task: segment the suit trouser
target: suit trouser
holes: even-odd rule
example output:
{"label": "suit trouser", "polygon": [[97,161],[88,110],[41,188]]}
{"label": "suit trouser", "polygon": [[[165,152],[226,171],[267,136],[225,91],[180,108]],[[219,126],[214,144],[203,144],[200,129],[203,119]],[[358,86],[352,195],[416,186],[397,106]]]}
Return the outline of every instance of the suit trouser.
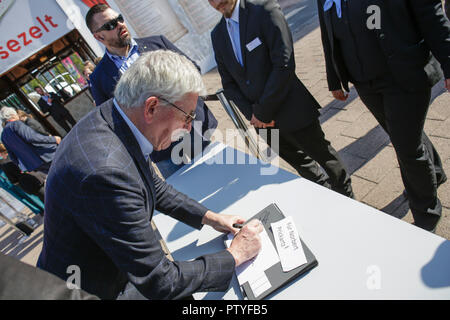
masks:
{"label": "suit trouser", "polygon": [[[60,113],[52,115],[54,120],[58,123],[58,125],[62,127],[66,132],[69,132],[71,128],[72,127],[76,124],[76,121],[70,113],[69,111],[66,112],[59,114]],[[69,122],[70,124],[71,126],[69,126]]]}
{"label": "suit trouser", "polygon": [[389,136],[395,150],[399,164],[402,178],[408,197],[410,209],[413,213],[441,215],[442,207],[437,195],[437,183],[445,180],[446,178],[439,155],[428,137],[423,130],[431,95],[431,88],[425,85],[423,91],[407,92],[394,83],[391,76],[386,76],[372,81],[361,83],[356,83],[355,87],[361,99]]}
{"label": "suit trouser", "polygon": [[[353,197],[350,176],[345,168],[341,159],[336,150],[331,146],[330,142],[326,140],[318,119],[315,119],[310,125],[294,132],[284,132],[281,128],[279,131],[279,150],[274,144],[271,138],[271,130],[266,134],[261,135],[275,151],[279,153],[280,157],[290,164],[303,177],[309,180],[324,186],[349,197]],[[329,176],[327,177],[320,168],[319,164]],[[261,129],[256,131],[261,134]]]}

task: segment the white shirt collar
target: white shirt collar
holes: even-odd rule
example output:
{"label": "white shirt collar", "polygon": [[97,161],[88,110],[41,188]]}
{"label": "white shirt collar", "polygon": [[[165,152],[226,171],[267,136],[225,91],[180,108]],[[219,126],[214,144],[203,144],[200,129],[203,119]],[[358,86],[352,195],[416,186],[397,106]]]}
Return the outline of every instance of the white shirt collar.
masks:
{"label": "white shirt collar", "polygon": [[153,151],[153,146],[148,140],[139,130],[133,123],[126,115],[118,104],[115,98],[113,100],[114,105],[122,117],[130,128],[136,139],[137,140],[146,161],[148,161],[149,156]]}

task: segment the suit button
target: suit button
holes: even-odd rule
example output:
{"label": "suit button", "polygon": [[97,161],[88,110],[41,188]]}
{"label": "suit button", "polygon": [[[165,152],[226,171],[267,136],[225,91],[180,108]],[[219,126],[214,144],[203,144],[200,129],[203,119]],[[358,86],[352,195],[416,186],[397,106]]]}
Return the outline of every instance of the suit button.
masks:
{"label": "suit button", "polygon": [[385,40],[385,34],[383,33],[382,32],[379,36],[379,38],[383,40],[384,38]]}

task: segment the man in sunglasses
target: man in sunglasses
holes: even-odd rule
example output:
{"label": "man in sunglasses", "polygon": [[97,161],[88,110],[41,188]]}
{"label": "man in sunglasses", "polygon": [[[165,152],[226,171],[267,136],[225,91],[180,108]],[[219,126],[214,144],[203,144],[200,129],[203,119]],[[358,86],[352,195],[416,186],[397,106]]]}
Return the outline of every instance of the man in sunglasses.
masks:
{"label": "man in sunglasses", "polygon": [[[86,23],[96,39],[106,47],[106,51],[101,61],[99,62],[94,71],[90,76],[92,94],[97,106],[113,97],[113,92],[116,85],[121,76],[136,60],[142,53],[160,49],[170,50],[185,55],[178,48],[162,35],[136,39],[132,38],[122,15],[117,13],[105,4],[100,4],[92,7],[86,15]],[[199,98],[197,102],[196,117],[196,121],[193,126],[190,137],[190,149],[189,159],[195,156],[194,150],[200,150],[210,143],[209,138],[212,132],[217,126],[217,121],[214,116],[203,101]],[[180,167],[171,160],[172,150],[178,142],[174,142],[169,148],[163,151],[152,153],[152,159],[158,167],[162,175],[166,178]],[[202,144],[201,148],[195,148],[195,143],[199,144],[199,140]],[[178,152],[173,155],[181,159],[182,155]],[[181,149],[180,145],[173,151]]]}
{"label": "man in sunglasses", "polygon": [[[263,227],[257,220],[251,221],[240,230],[233,227],[233,223],[245,223],[244,219],[235,215],[215,214],[196,201],[177,191],[157,176],[148,162],[151,152],[169,147],[175,132],[179,130],[191,130],[191,122],[194,118],[198,95],[203,93],[204,87],[200,74],[188,59],[174,52],[159,50],[143,54],[122,76],[115,89],[114,98],[109,100],[78,122],[61,143],[47,178],[44,242],[38,263],[39,267],[58,276],[64,280],[70,278],[69,267],[78,265],[80,272],[80,288],[103,299],[179,299],[200,291],[225,291],[229,286],[235,267],[255,256],[261,247],[259,234]],[[155,209],[198,229],[206,224],[221,232],[232,232],[236,235],[229,249],[205,255],[191,261],[170,261],[165,255],[150,222]]]}

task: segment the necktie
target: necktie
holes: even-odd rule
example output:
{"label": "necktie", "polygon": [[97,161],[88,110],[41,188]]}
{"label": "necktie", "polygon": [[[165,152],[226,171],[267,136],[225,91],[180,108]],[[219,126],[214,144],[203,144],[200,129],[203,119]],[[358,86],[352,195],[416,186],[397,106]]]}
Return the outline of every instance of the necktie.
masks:
{"label": "necktie", "polygon": [[332,6],[334,2],[336,6],[336,8],[337,15],[340,19],[342,17],[341,0],[326,0],[324,6],[324,11],[328,11]]}
{"label": "necktie", "polygon": [[230,30],[232,40],[234,47],[235,55],[237,59],[241,66],[243,66],[241,50],[240,42],[239,25],[236,21],[235,21],[229,18],[228,23]]}

